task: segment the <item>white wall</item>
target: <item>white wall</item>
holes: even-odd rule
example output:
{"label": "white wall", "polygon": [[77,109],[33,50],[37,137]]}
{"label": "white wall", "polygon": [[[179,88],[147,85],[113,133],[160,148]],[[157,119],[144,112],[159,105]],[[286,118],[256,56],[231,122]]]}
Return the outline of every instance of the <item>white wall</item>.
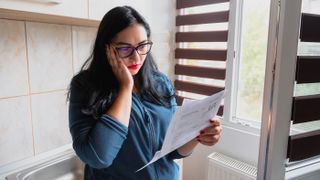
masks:
{"label": "white wall", "polygon": [[168,75],[171,80],[175,79],[174,78],[174,67],[175,61],[174,57],[175,35],[175,1],[168,0],[166,1],[161,1],[153,0],[151,4],[151,11],[150,13],[151,19],[150,23],[152,32],[152,40],[154,44],[152,52],[157,63],[159,67],[160,71]]}
{"label": "white wall", "polygon": [[200,145],[198,146],[190,157],[184,159],[183,164],[184,165],[183,174],[184,180],[192,180],[196,179],[200,180],[204,180],[207,178],[208,166],[208,161],[207,156],[213,152],[213,151],[220,152],[231,157],[248,163],[253,165],[257,165],[258,156],[259,148],[259,136],[255,134],[246,132],[241,130],[235,129],[229,126],[222,126],[223,128],[220,141],[215,145],[211,147]]}

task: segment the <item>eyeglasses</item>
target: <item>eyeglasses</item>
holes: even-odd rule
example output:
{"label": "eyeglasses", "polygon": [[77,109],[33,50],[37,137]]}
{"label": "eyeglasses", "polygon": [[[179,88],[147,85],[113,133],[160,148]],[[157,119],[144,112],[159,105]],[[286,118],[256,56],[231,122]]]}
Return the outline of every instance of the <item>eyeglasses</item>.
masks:
{"label": "eyeglasses", "polygon": [[132,46],[133,45],[128,45],[120,47],[114,47],[118,54],[120,58],[126,58],[131,56],[134,52],[134,50],[140,55],[145,55],[149,53],[151,49],[153,43],[151,42],[148,42],[140,44],[136,47]]}

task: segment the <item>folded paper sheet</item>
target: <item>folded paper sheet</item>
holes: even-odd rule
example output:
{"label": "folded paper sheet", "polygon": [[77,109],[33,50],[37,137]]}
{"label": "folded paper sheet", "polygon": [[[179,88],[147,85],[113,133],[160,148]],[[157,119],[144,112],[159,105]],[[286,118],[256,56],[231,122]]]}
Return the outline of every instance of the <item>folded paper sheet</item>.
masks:
{"label": "folded paper sheet", "polygon": [[199,135],[199,131],[209,126],[209,120],[213,118],[217,113],[224,95],[224,90],[219,92],[204,99],[200,100],[189,101],[181,106],[177,108],[172,120],[168,128],[161,150],[157,151],[151,161],[137,171],[137,172],[166,155],[188,142],[194,138]]}

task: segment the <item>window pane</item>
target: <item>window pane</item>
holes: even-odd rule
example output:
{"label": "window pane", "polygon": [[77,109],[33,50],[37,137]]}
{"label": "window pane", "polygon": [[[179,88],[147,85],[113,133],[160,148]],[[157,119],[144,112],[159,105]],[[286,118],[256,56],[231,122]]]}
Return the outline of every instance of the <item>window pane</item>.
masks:
{"label": "window pane", "polygon": [[316,14],[320,14],[320,1],[318,0],[303,0],[302,3],[302,12],[307,13]]}
{"label": "window pane", "polygon": [[320,83],[311,83],[307,84],[295,84],[294,95],[295,96],[300,96],[313,95],[320,94]]}
{"label": "window pane", "polygon": [[229,10],[229,2],[225,2],[227,3],[220,3],[208,5],[199,6],[187,8],[184,9],[184,13],[187,14],[192,14],[209,13],[214,12],[225,11]]}
{"label": "window pane", "polygon": [[185,46],[189,48],[198,49],[207,49],[222,50],[226,50],[227,48],[227,42],[194,42],[190,43],[185,43]]}
{"label": "window pane", "polygon": [[210,23],[206,24],[192,25],[188,25],[182,26],[181,31],[182,32],[190,32],[195,31],[193,32],[210,31],[219,31],[228,30],[228,23],[222,22],[224,23]]}
{"label": "window pane", "polygon": [[[298,45],[298,55],[301,56],[320,56],[320,43],[306,42],[299,42]],[[320,7],[320,4],[319,5]]]}
{"label": "window pane", "polygon": [[291,129],[290,134],[291,135],[307,132],[314,131],[314,130],[318,130],[320,126],[320,120],[316,120],[318,121],[307,122],[298,124],[295,124],[291,125]]}
{"label": "window pane", "polygon": [[241,44],[240,61],[238,85],[236,114],[237,118],[260,121],[262,110],[263,90],[267,48],[269,14],[270,0],[244,0],[243,4]]}

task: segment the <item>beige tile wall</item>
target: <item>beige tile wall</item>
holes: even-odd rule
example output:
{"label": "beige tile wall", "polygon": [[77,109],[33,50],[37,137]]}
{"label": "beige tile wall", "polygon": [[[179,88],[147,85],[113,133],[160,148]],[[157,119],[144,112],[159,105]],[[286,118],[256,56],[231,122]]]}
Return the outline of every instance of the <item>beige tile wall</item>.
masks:
{"label": "beige tile wall", "polygon": [[0,20],[0,81],[1,83],[0,98],[16,96],[27,95],[29,91],[28,82],[27,61],[26,54],[25,31],[25,27],[23,22],[16,21]]}
{"label": "beige tile wall", "polygon": [[87,43],[93,40],[94,42],[97,29],[95,28],[91,28],[74,26],[72,28],[73,54],[74,66],[74,71],[77,72],[78,72],[83,64],[87,59],[88,58],[93,47],[93,43]]}
{"label": "beige tile wall", "polygon": [[64,89],[66,88],[71,78],[73,73],[72,64],[72,51],[71,30],[71,26],[39,23],[30,22],[26,22],[26,28],[28,60],[29,67],[30,83],[30,87],[31,93],[39,93],[49,91]]}
{"label": "beige tile wall", "polygon": [[66,100],[66,91],[71,78],[87,57],[91,49],[91,45],[95,37],[96,28],[79,27],[73,26],[19,21],[0,19],[0,110],[0,167],[13,162],[32,157],[67,144],[71,143],[71,139],[68,128],[68,106]]}
{"label": "beige tile wall", "polygon": [[30,109],[30,100],[28,96],[21,96],[17,97],[6,98],[0,99],[0,121],[1,119],[0,126],[0,165],[30,157],[34,155],[33,142],[32,125]]}

